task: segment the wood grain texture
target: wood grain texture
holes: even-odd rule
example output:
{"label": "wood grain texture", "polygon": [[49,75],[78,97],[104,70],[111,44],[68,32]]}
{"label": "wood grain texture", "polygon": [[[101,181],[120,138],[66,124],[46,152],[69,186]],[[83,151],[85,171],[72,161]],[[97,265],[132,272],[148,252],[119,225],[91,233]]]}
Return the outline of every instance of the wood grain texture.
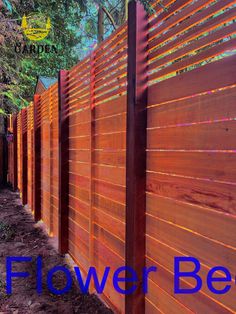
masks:
{"label": "wood grain texture", "polygon": [[233,150],[236,148],[235,141],[233,134],[235,134],[236,130],[236,119],[231,121],[224,121],[214,122],[214,121],[198,124],[177,126],[151,129],[147,133],[147,149],[151,149],[192,150]]}
{"label": "wood grain texture", "polygon": [[180,100],[174,100],[168,103],[163,103],[163,104],[148,108],[148,128],[162,127],[169,126],[180,126],[186,124],[190,124],[204,122],[213,122],[219,120],[227,120],[232,119],[236,117],[235,109],[234,105],[236,101],[236,88],[234,85],[227,88],[220,90],[215,90],[211,92],[207,92],[203,94],[195,94]]}
{"label": "wood grain texture", "polygon": [[[171,270],[164,264],[156,263],[151,259],[147,257],[147,267],[155,266],[159,268],[157,273],[153,273],[150,277],[153,282],[157,283],[159,287],[165,291],[171,296],[183,304],[190,310],[194,313],[208,313],[213,314],[217,313],[230,314],[234,313],[233,311],[224,306],[218,302],[214,301],[214,299],[208,296],[204,293],[200,292],[193,294],[174,294],[173,289],[173,284],[174,280],[173,269]],[[188,289],[192,287],[193,282],[188,282],[181,280],[181,287]],[[160,252],[162,256],[162,252],[166,254],[165,258],[168,262],[169,256],[168,251],[165,250]],[[182,256],[178,252],[174,252],[175,256]],[[171,265],[173,265],[173,254],[172,256]],[[184,269],[187,271],[189,269]]]}
{"label": "wood grain texture", "polygon": [[[176,201],[175,199],[169,198],[160,197],[150,193],[151,194],[147,194],[147,213],[153,216],[183,227],[188,229],[201,235],[205,236],[210,239],[218,241],[224,245],[235,247],[236,240],[236,236],[234,232],[236,224],[236,217],[231,215],[225,214],[215,211],[209,210],[200,206],[196,205],[191,205],[188,203]],[[221,226],[219,229],[219,225]]]}
{"label": "wood grain texture", "polygon": [[234,152],[223,152],[211,151],[207,152],[175,151],[148,151],[147,156],[147,169],[151,171],[167,173],[206,179],[210,180],[228,182],[235,182],[235,174],[234,167],[236,160],[236,156]]}
{"label": "wood grain texture", "polygon": [[[205,311],[208,307],[211,313],[217,312],[230,313],[234,312],[235,305],[233,299],[234,292],[233,288],[227,295],[215,295],[209,290],[205,280],[210,269],[209,265],[205,264],[202,258],[198,258],[201,263],[201,267],[199,274],[203,280],[202,290],[194,294],[175,294],[173,290],[174,274],[174,265],[173,261],[176,256],[187,256],[184,252],[173,247],[169,246],[162,242],[147,235],[147,266],[155,266],[158,268],[158,272],[154,272],[150,275],[150,279],[163,289],[190,309],[194,311],[194,312],[205,308]],[[193,287],[196,283],[192,277],[180,278],[181,286],[183,288],[188,288]],[[193,265],[190,263],[181,264],[181,271],[191,272]],[[222,289],[222,283],[216,283],[216,289]],[[216,272],[218,278],[224,276],[221,272]],[[154,260],[153,257],[158,255],[158,259]]]}
{"label": "wood grain texture", "polygon": [[[229,86],[236,84],[235,71],[235,56],[231,56],[223,59],[206,65],[185,73],[182,73],[181,76],[176,76],[167,80],[160,82],[156,85],[155,84],[149,87],[148,92],[148,106],[159,104],[167,101],[171,101],[201,93],[224,87]],[[171,94],[170,91],[170,85],[171,87]]]}
{"label": "wood grain texture", "polygon": [[[157,306],[159,310],[163,313],[173,314],[178,313],[189,314],[193,313],[192,311],[179,302],[164,290],[162,289],[151,280],[148,280],[148,292],[145,297],[146,300],[151,301],[152,304]],[[145,309],[145,313],[148,313],[148,310]],[[156,313],[156,309],[154,313]]]}
{"label": "wood grain texture", "polygon": [[161,173],[147,172],[147,192],[151,193],[155,196],[161,196],[166,198],[170,198],[181,202],[199,206],[222,213],[229,214],[236,216],[236,188],[235,184],[214,182],[214,181],[209,182],[209,179],[197,179],[193,177],[185,177]]}

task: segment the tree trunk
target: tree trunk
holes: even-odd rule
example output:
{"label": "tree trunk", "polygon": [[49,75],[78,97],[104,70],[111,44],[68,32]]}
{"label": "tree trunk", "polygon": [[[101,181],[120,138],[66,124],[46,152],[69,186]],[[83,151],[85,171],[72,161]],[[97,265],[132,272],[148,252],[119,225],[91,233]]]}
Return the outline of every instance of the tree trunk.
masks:
{"label": "tree trunk", "polygon": [[128,18],[128,2],[130,1],[126,0],[123,0],[123,4],[124,10],[123,8],[124,12],[123,10],[124,13],[123,18],[123,22],[125,22]]}
{"label": "tree trunk", "polygon": [[103,41],[104,33],[104,12],[101,6],[100,5],[98,12],[98,33],[97,31],[98,37],[98,43],[101,43]]}

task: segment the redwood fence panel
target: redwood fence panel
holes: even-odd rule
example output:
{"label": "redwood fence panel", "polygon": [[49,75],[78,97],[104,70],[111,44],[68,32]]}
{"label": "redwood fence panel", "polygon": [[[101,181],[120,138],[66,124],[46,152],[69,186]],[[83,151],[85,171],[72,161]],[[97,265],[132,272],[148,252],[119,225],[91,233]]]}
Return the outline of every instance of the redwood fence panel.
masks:
{"label": "redwood fence panel", "polygon": [[52,236],[58,237],[58,217],[59,195],[59,137],[59,120],[58,113],[59,115],[58,104],[58,84],[56,83],[50,87],[50,98],[51,104],[50,109],[51,107],[50,114],[50,232]]}
{"label": "redwood fence panel", "polygon": [[28,179],[27,188],[27,194],[28,198],[27,205],[28,203],[30,209],[32,210],[33,206],[33,131],[34,133],[33,124],[33,116],[34,114],[33,103],[31,102],[28,108],[27,113],[27,140],[28,138],[27,145],[27,168],[28,174],[27,181]]}
{"label": "redwood fence panel", "polygon": [[[74,258],[83,271],[87,272],[89,265],[89,219],[90,211],[89,207],[90,169],[90,130],[89,126],[90,116],[90,58],[88,57],[67,73],[67,82],[66,95],[64,103],[64,113],[65,124],[64,129],[69,136],[66,140],[63,136],[63,141],[68,141],[68,159],[63,161],[68,165],[68,191],[69,195],[68,202],[68,251]],[[61,179],[64,180],[63,176]]]}
{"label": "redwood fence panel", "polygon": [[[108,39],[92,54],[94,70],[92,72],[93,94],[92,93],[91,108],[92,113],[91,122],[91,166],[91,184],[91,209],[90,223],[93,230],[90,230],[91,242],[91,262],[96,268],[101,277],[108,262],[112,272],[120,266],[125,264],[125,208],[126,188],[125,175],[126,165],[125,161],[126,155],[126,143],[127,81],[127,26],[125,23],[112,37]],[[125,299],[123,296],[116,293],[113,287],[112,278],[109,278],[104,291],[107,301],[112,303],[115,307],[124,311]]]}
{"label": "redwood fence panel", "polygon": [[21,150],[22,144],[21,128],[22,129],[21,123],[22,125],[21,116],[21,111],[20,111],[17,116],[17,155],[18,165],[17,163],[18,169],[18,178],[17,182],[18,186],[17,186],[20,192],[21,197],[22,195],[22,159],[22,152]]}
{"label": "redwood fence panel", "polygon": [[[152,27],[149,33],[149,64],[147,124],[147,187],[146,210],[146,266],[157,265],[159,273],[151,275],[149,281],[150,286],[146,299],[146,313],[161,312],[170,313],[173,308],[179,313],[233,313],[236,309],[233,290],[223,296],[211,293],[205,284],[197,294],[173,294],[174,271],[173,256],[193,256],[198,258],[202,265],[200,273],[204,279],[211,266],[224,265],[234,274],[236,270],[235,263],[236,258],[235,217],[235,167],[236,161],[234,137],[236,108],[233,104],[235,97],[235,69],[236,61],[232,51],[236,48],[234,35],[236,31],[234,21],[236,12],[234,7],[235,1],[178,1],[169,9],[150,21]],[[180,281],[183,287],[188,288],[194,284],[190,277]],[[186,265],[184,270],[189,271],[191,265]],[[182,6],[181,10],[177,12],[178,6]],[[157,20],[160,26],[155,27]]]}
{"label": "redwood fence panel", "polygon": [[33,154],[33,158],[34,162],[33,169],[33,206],[32,210],[33,210],[35,220],[37,221],[41,219],[41,99],[40,95],[36,95],[35,94],[33,103],[34,103],[34,125]]}
{"label": "redwood fence panel", "polygon": [[45,224],[49,233],[50,233],[50,115],[49,117],[50,111],[50,89],[49,89],[43,93],[40,98],[41,98],[41,217]]}
{"label": "redwood fence panel", "polygon": [[14,190],[15,191],[17,190],[18,182],[18,157],[17,153],[18,149],[18,144],[17,139],[18,141],[17,130],[17,117],[14,113],[13,118],[13,130],[12,128],[13,134],[13,156],[12,163],[9,164],[9,167],[13,168],[12,173],[13,171],[13,180],[9,183],[11,183]]}
{"label": "redwood fence panel", "polygon": [[[143,266],[157,266],[158,271],[150,275],[148,282],[149,291],[145,296],[141,289],[141,277],[137,283],[139,288],[134,295],[123,295],[116,292],[110,277],[101,297],[119,313],[234,313],[236,309],[235,298],[233,289],[225,295],[212,295],[204,284],[202,290],[195,294],[173,294],[174,271],[173,262],[174,256],[195,256],[202,263],[201,274],[204,278],[211,267],[220,264],[229,268],[232,274],[236,274],[236,240],[235,236],[236,218],[236,184],[235,125],[236,113],[235,100],[236,94],[235,61],[235,25],[236,13],[234,0],[218,1],[208,0],[186,1],[162,0],[162,7],[157,0],[153,5],[156,12],[148,18],[141,5],[130,1],[128,22],[119,28],[86,58],[69,70],[60,70],[59,81],[41,95],[35,95],[33,105],[20,111],[17,117],[17,146],[18,188],[33,211],[36,220],[43,220],[50,234],[58,239],[60,253],[69,253],[85,274],[91,265],[97,268],[100,280],[106,266],[110,266],[112,271],[123,265],[133,267],[139,275]],[[182,283],[187,289],[195,283],[187,277]],[[28,178],[24,174],[28,168]]]}
{"label": "redwood fence panel", "polygon": [[22,179],[22,201],[23,205],[26,205],[28,200],[28,187],[27,189],[28,181],[28,145],[27,126],[28,122],[27,115],[27,109],[22,109],[21,120],[21,159]]}

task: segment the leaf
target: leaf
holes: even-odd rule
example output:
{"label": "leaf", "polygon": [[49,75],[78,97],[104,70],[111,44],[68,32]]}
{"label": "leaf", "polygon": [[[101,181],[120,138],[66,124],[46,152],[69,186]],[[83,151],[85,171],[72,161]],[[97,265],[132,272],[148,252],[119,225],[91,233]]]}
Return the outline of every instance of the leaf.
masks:
{"label": "leaf", "polygon": [[0,114],[5,116],[6,114],[6,113],[1,107],[0,109]]}

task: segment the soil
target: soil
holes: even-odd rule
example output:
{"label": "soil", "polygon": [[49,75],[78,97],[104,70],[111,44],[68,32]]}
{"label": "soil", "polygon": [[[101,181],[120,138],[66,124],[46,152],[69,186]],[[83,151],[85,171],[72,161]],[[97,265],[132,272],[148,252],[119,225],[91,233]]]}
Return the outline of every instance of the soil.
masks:
{"label": "soil", "polygon": [[[50,239],[40,226],[34,222],[32,216],[21,204],[18,194],[7,189],[0,190],[0,313],[28,314],[29,313],[64,313],[62,314],[77,313],[84,314],[97,313],[112,314],[113,312],[104,305],[95,295],[81,294],[74,280],[72,288],[68,293],[58,296],[51,293],[47,288],[46,279],[47,271],[57,265],[64,266],[70,269],[65,256],[60,255],[53,246]],[[6,295],[6,257],[10,256],[33,256],[32,262],[14,263],[13,271],[29,272],[30,276],[26,278],[13,278],[12,283],[12,295]],[[36,260],[37,256],[41,256],[43,261],[43,289],[40,295],[36,292]],[[61,272],[57,272],[53,280],[53,284],[57,289],[65,287],[65,275]]]}

